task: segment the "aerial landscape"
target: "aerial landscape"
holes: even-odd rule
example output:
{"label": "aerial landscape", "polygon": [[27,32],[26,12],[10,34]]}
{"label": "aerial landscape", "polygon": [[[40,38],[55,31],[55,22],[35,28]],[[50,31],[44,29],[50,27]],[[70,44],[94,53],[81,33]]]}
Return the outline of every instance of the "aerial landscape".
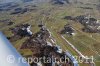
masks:
{"label": "aerial landscape", "polygon": [[[8,66],[6,65],[8,64],[3,64],[3,62],[1,62],[3,58],[2,56],[6,54],[10,54],[9,51],[11,51],[16,57],[17,55],[16,61],[18,57],[23,57],[29,59],[25,61],[27,62],[27,63],[23,65],[13,65],[16,66],[99,66],[100,64],[100,0],[0,0],[0,44],[1,42],[0,49],[2,54],[0,55],[2,59],[0,59],[0,66]],[[39,58],[39,60],[36,64],[34,61],[31,61],[35,59],[36,62],[36,58]],[[2,48],[4,47],[3,44],[8,45],[7,48]],[[42,61],[45,60],[42,58],[46,58],[46,59],[47,62]],[[9,49],[10,46],[10,48],[14,47],[16,49]],[[17,50],[19,54],[16,55],[16,50]],[[3,36],[4,35],[6,36],[5,40]],[[10,42],[12,44],[9,46]],[[54,62],[55,60],[56,57],[56,62]],[[11,66],[11,65],[7,65],[9,66]],[[28,63],[29,65],[26,64]],[[49,61],[48,59],[49,57]]]}

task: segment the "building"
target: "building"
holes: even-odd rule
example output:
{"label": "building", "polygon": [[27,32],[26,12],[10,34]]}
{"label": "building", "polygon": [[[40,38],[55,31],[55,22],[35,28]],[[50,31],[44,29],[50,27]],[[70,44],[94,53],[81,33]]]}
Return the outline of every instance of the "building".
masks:
{"label": "building", "polygon": [[76,34],[74,29],[71,25],[67,24],[63,27],[65,28],[61,31],[61,34],[66,34],[74,36]]}

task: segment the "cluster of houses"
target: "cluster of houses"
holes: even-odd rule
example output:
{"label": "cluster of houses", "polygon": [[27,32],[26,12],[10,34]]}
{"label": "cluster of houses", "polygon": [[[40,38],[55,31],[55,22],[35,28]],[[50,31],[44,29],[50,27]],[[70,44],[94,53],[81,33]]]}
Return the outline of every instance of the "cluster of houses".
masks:
{"label": "cluster of houses", "polygon": [[[78,66],[78,63],[75,59],[71,54],[72,53],[67,52],[69,51],[65,52],[63,51],[61,47],[57,45],[53,45],[50,41],[47,40],[50,39],[50,34],[48,30],[44,25],[41,24],[39,25],[40,29],[37,33],[34,34],[23,43],[20,49],[30,49],[33,53],[31,57],[33,58],[37,58],[35,57],[39,58],[44,57],[49,58],[47,57],[52,58],[50,62],[51,63],[47,63],[43,62],[43,59],[42,59],[37,63],[32,62],[31,65],[32,66]],[[61,58],[63,57],[62,61],[66,60],[66,62],[65,63],[57,62],[53,62],[55,58],[59,61],[60,59]],[[65,59],[65,56],[69,58],[70,59]],[[77,63],[72,63],[75,61]]]}
{"label": "cluster of houses", "polygon": [[86,16],[88,15],[81,15],[79,16],[74,17],[70,16],[65,16],[64,19],[75,21],[80,23],[85,27],[82,29],[84,32],[95,33],[99,33],[100,31],[100,23],[98,19],[97,21],[97,19],[90,16],[91,15]]}
{"label": "cluster of houses", "polygon": [[100,24],[99,20],[98,20],[94,18],[89,15],[90,16],[81,15],[79,17],[78,15],[75,19],[83,25],[84,25],[83,31],[91,33],[99,33],[100,31]]}
{"label": "cluster of houses", "polygon": [[24,37],[29,37],[33,35],[31,34],[33,34],[31,30],[30,31],[31,25],[29,24],[21,24],[14,27],[15,28],[10,28],[11,33],[12,31],[13,36],[9,37],[9,40],[14,41],[18,39],[20,39]]}
{"label": "cluster of houses", "polygon": [[65,34],[73,36],[76,34],[75,30],[70,24],[66,24],[64,27],[63,31],[62,29],[60,33],[63,34]]}
{"label": "cluster of houses", "polygon": [[[60,46],[52,44],[52,41],[48,40],[51,39],[51,35],[49,30],[42,24],[40,24],[37,26],[41,28],[40,29],[37,33],[33,34],[30,29],[31,27],[31,25],[29,24],[20,24],[13,28],[10,28],[11,32],[12,30],[13,35],[14,36],[10,38],[10,40],[15,38],[19,39],[20,36],[21,38],[24,37],[28,36],[30,38],[27,38],[27,39],[22,45],[20,48],[21,49],[30,49],[32,51],[32,55],[29,57],[36,58],[36,57],[39,58],[43,57],[48,58],[48,57],[52,59],[51,60],[50,63],[46,63],[42,61],[44,60],[42,59],[37,63],[33,63],[35,62],[30,63],[31,66],[78,66],[78,62],[76,60],[72,55],[72,54],[67,51],[65,53]],[[66,28],[66,25],[65,28],[66,29],[69,31],[70,33],[70,29],[71,28],[67,29],[68,27]],[[56,62],[54,61],[56,57],[57,61],[59,61],[59,62]],[[60,62],[60,61],[61,60],[66,63],[64,63]],[[69,25],[67,25],[67,26],[71,27]],[[62,58],[63,56],[63,58],[64,59],[59,59]],[[65,58],[67,57],[68,59]],[[77,63],[74,63],[75,62]]]}

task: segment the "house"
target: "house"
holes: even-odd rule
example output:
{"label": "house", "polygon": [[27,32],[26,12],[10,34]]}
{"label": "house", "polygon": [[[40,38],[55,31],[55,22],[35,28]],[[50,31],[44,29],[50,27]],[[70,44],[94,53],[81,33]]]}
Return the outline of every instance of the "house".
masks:
{"label": "house", "polygon": [[[32,33],[30,29],[31,27],[31,25],[27,24],[23,27],[26,29],[29,36],[32,36]],[[22,27],[22,29],[23,29],[23,28]]]}
{"label": "house", "polygon": [[43,66],[41,62],[39,62],[38,61],[37,66]]}
{"label": "house", "polygon": [[31,63],[31,66],[42,66],[44,65],[40,62],[36,63]]}
{"label": "house", "polygon": [[14,35],[15,37],[17,35],[23,37],[28,36],[32,36],[32,33],[30,29],[31,25],[27,24],[23,24],[18,26],[17,26],[14,28],[12,28],[10,29]]}
{"label": "house", "polygon": [[60,46],[55,46],[55,48],[54,48],[57,53],[62,53],[62,50]]}
{"label": "house", "polygon": [[47,41],[47,46],[51,46],[52,48],[52,44],[51,43]]}
{"label": "house", "polygon": [[20,27],[22,28],[19,28],[18,32],[19,36],[20,34],[24,36],[32,36],[32,33],[30,29],[31,27],[31,25],[27,24],[25,24]]}

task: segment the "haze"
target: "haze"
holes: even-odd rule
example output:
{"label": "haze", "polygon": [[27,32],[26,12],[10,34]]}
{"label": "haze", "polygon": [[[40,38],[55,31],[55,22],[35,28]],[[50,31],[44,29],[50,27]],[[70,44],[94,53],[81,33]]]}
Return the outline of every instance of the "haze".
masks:
{"label": "haze", "polygon": [[4,3],[13,2],[17,2],[21,0],[0,0],[0,3]]}

